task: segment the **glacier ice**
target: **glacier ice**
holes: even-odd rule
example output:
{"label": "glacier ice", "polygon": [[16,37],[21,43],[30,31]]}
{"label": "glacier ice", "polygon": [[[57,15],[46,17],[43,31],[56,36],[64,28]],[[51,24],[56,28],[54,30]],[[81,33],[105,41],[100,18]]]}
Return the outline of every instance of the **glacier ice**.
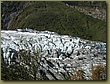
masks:
{"label": "glacier ice", "polygon": [[[78,37],[71,37],[67,35],[58,35],[57,33],[46,31],[33,31],[31,30],[23,31],[19,29],[16,31],[15,29],[14,31],[10,30],[2,30],[1,33],[1,48],[3,52],[3,56],[5,60],[5,61],[9,66],[11,63],[11,59],[13,58],[17,59],[18,58],[17,53],[18,52],[21,50],[29,50],[31,53],[31,55],[38,50],[39,50],[42,56],[41,56],[42,58],[40,62],[39,72],[39,74],[41,70],[45,73],[48,78],[48,79],[53,80],[55,79],[62,80],[64,79],[64,74],[72,74],[76,73],[74,71],[80,70],[78,69],[84,70],[85,73],[85,77],[84,78],[88,80],[91,80],[91,74],[90,70],[91,70],[93,65],[104,64],[106,65],[106,59],[104,59],[104,57],[106,58],[106,43],[93,41],[85,40]],[[52,64],[53,66],[53,67],[51,66]]]}

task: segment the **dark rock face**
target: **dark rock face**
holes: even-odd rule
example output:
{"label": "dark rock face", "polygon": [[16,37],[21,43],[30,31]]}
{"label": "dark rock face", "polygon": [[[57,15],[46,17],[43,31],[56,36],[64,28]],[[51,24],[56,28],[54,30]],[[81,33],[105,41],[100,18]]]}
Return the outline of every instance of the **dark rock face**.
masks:
{"label": "dark rock face", "polygon": [[[84,71],[84,79],[88,80],[92,80],[91,75],[92,75],[91,72],[93,66],[96,65],[105,64],[106,66],[106,43],[89,41],[90,40],[84,40],[77,37],[61,36],[55,33],[52,33],[48,31],[45,32],[45,31],[38,32],[38,31],[25,32],[15,31],[11,31],[7,30],[9,31],[1,31],[1,38],[2,38],[1,42],[2,42],[1,46],[3,54],[2,54],[7,65],[10,66],[12,62],[16,62],[17,61],[19,57],[18,52],[21,50],[27,50],[26,55],[27,53],[30,57],[31,60],[31,58],[37,56],[34,54],[38,51],[40,52],[39,55],[39,59],[41,59],[37,62],[39,63],[38,68],[36,68],[37,72],[36,75],[39,79],[48,80],[65,80],[69,77],[75,74],[75,71],[82,70]],[[102,78],[104,77],[103,75]],[[19,60],[18,62],[20,62]]]}
{"label": "dark rock face", "polygon": [[10,29],[9,26],[10,28],[10,24],[14,18],[20,14],[23,10],[24,9],[29,6],[30,2],[21,1],[23,2],[15,1],[7,1],[5,2],[6,1],[2,2],[1,7],[2,5],[1,9],[2,7],[1,11],[2,15],[1,13],[2,17],[2,22],[3,26],[2,24],[3,27],[1,28],[8,30],[6,29]]}

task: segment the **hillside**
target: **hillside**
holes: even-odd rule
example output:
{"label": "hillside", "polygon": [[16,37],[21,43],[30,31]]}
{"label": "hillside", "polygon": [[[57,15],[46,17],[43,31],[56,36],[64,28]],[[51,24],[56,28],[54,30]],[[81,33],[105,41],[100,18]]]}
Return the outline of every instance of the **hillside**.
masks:
{"label": "hillside", "polygon": [[90,40],[101,41],[106,42],[106,37],[107,29],[106,31],[107,23],[104,21],[100,20],[96,18],[94,18],[88,15],[86,15],[73,8],[66,6],[67,5],[63,2],[57,1],[58,2],[42,1],[44,2],[41,1],[37,2],[3,2],[2,5],[2,29],[9,29],[13,30],[15,29],[22,28],[20,29],[29,28],[34,29],[39,31],[46,30],[56,32],[59,34],[65,34],[71,36],[76,36],[81,38]]}

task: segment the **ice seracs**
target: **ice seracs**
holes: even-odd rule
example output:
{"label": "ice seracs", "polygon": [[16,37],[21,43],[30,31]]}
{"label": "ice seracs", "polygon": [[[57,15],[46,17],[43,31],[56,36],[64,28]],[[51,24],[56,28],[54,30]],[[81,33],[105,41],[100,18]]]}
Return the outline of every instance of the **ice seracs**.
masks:
{"label": "ice seracs", "polygon": [[[14,61],[19,58],[17,54],[18,54],[20,50],[25,50],[30,52],[30,56],[34,56],[34,53],[38,51],[40,52],[40,57],[42,58],[40,61],[38,69],[39,71],[38,73],[40,78],[42,75],[43,72],[47,78],[47,79],[54,80],[64,80],[64,75],[68,76],[72,76],[69,74],[75,74],[75,71],[79,70],[79,69],[84,71],[85,73],[84,78],[87,80],[91,80],[91,70],[93,65],[103,64],[106,65],[106,43],[100,42],[91,41],[82,39],[78,37],[72,37],[65,35],[58,35],[57,33],[46,31],[36,31],[29,29],[21,30],[23,29],[19,29],[16,31],[15,29],[14,31],[10,30],[2,30],[1,33],[1,48],[5,61],[8,66],[11,64],[13,58],[15,59]],[[27,68],[27,65],[26,66]]]}

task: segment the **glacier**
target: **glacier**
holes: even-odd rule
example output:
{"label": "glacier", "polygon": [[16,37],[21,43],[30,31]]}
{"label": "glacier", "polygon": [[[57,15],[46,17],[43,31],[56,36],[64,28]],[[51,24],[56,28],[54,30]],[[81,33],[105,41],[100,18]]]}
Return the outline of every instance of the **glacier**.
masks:
{"label": "glacier", "polygon": [[92,75],[91,72],[93,66],[98,65],[102,65],[106,66],[106,43],[93,41],[82,39],[78,37],[74,37],[66,35],[60,35],[54,32],[47,31],[43,31],[27,30],[17,29],[19,30],[2,30],[1,33],[1,48],[3,55],[3,57],[8,67],[9,66],[10,66],[12,62],[13,57],[15,60],[19,58],[18,56],[18,52],[21,50],[25,50],[30,52],[30,56],[33,56],[34,53],[38,51],[40,52],[40,58],[37,76],[40,78],[42,76],[43,78],[42,73],[46,73],[45,74],[45,78],[46,77],[50,80],[65,80],[65,75],[67,76],[71,76],[75,74],[75,71],[82,70],[84,71],[84,78],[87,80],[92,80],[91,75]]}

